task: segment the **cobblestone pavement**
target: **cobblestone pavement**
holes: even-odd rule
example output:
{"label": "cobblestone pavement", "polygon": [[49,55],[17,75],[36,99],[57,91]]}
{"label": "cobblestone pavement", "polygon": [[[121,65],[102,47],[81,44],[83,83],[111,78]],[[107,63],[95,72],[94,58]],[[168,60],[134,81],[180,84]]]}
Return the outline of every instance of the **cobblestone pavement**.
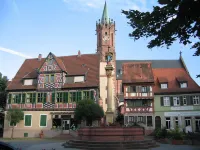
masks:
{"label": "cobblestone pavement", "polygon": [[[54,140],[39,140],[33,141],[29,140],[25,141],[20,140],[22,141],[10,141],[6,142],[9,143],[15,147],[21,148],[21,150],[44,150],[42,149],[49,150],[53,150],[51,149],[60,150],[79,150],[77,149],[65,148],[61,145],[66,141]],[[200,150],[200,146],[181,145],[176,145],[164,144],[160,144],[159,143],[160,147],[150,149],[153,150]]]}

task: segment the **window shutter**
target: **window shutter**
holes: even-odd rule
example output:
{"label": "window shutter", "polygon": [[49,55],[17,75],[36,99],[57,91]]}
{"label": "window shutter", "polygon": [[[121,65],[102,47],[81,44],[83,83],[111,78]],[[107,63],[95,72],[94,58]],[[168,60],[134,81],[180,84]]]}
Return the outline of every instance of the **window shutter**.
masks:
{"label": "window shutter", "polygon": [[147,87],[147,93],[151,92],[150,91],[150,87],[148,85]]}
{"label": "window shutter", "polygon": [[170,105],[173,106],[174,106],[173,99],[173,97],[170,97]]}
{"label": "window shutter", "polygon": [[30,115],[26,115],[25,118],[25,126],[31,126],[31,122],[32,116]]}
{"label": "window shutter", "polygon": [[21,102],[21,94],[19,94],[18,97],[18,102],[16,103],[20,104]]}
{"label": "window shutter", "polygon": [[190,105],[193,105],[193,96],[190,96]]}
{"label": "window shutter", "polygon": [[93,100],[94,100],[94,91],[92,91],[94,90],[90,91],[90,99]]}
{"label": "window shutter", "polygon": [[41,115],[40,118],[40,126],[46,126],[47,124],[47,115]]}
{"label": "window shutter", "polygon": [[183,96],[181,96],[179,97],[180,101],[180,105],[183,106]]}
{"label": "window shutter", "polygon": [[82,99],[82,92],[80,90],[78,93],[78,97],[77,101],[83,100]]}
{"label": "window shutter", "polygon": [[47,103],[46,102],[47,93],[44,93],[43,102],[43,103]]}
{"label": "window shutter", "polygon": [[68,94],[70,93],[66,92],[64,94],[64,103],[68,103]]}
{"label": "window shutter", "polygon": [[12,94],[9,94],[8,99],[8,104],[11,104]]}
{"label": "window shutter", "polygon": [[52,95],[52,103],[55,104],[55,94],[57,93],[53,92]]}
{"label": "window shutter", "polygon": [[33,93],[32,103],[34,103],[32,104],[36,103],[36,93]]}
{"label": "window shutter", "polygon": [[130,86],[127,86],[127,92],[130,92]]}
{"label": "window shutter", "polygon": [[22,95],[22,103],[25,104],[25,102],[26,94],[24,92]]}
{"label": "window shutter", "polygon": [[165,106],[164,105],[163,97],[160,97],[160,102],[161,106]]}

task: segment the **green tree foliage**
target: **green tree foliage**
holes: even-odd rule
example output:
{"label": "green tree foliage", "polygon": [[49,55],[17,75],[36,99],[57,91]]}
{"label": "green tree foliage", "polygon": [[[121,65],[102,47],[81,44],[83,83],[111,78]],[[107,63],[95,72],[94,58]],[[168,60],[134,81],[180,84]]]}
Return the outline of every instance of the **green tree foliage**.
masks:
{"label": "green tree foliage", "polygon": [[24,112],[20,109],[9,109],[6,114],[6,119],[10,124],[11,126],[12,124],[12,129],[11,138],[13,138],[14,126],[22,120],[24,119]]}
{"label": "green tree foliage", "polygon": [[[199,56],[200,54],[200,11],[199,12],[200,6],[200,0],[158,0],[159,6],[154,7],[152,12],[141,12],[137,10],[132,10],[126,11],[122,10],[122,14],[123,12],[129,20],[128,24],[133,28],[133,32],[128,35],[134,38],[134,40],[138,40],[142,37],[149,37],[153,38],[147,45],[148,48],[159,47],[167,46],[168,49],[177,39],[180,43],[184,45],[192,44],[191,48],[196,50],[193,56]],[[197,43],[192,43],[193,39],[197,39]]]}
{"label": "green tree foliage", "polygon": [[119,113],[116,118],[116,122],[117,122],[121,125],[125,124],[124,123],[124,115],[120,113]]}
{"label": "green tree foliage", "polygon": [[8,81],[8,80],[6,76],[2,76],[1,72],[0,75],[0,108],[3,108],[4,111],[6,105],[6,101],[7,95],[6,89]]}
{"label": "green tree foliage", "polygon": [[78,120],[86,120],[90,122],[94,120],[96,120],[102,118],[104,115],[104,113],[103,109],[97,104],[93,102],[95,101],[89,100],[82,100],[77,103],[77,106],[75,110],[75,119]]}

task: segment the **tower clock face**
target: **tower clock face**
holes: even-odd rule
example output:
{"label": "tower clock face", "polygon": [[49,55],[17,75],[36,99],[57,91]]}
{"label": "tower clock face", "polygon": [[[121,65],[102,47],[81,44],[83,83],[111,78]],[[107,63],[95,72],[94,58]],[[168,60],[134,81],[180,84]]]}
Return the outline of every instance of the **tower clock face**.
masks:
{"label": "tower clock face", "polygon": [[103,41],[108,41],[109,40],[109,36],[108,35],[104,35],[106,36],[103,36]]}

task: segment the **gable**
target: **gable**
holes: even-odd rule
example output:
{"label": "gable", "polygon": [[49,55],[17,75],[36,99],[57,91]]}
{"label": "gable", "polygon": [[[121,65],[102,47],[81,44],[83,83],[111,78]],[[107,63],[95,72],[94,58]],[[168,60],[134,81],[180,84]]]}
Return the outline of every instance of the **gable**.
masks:
{"label": "gable", "polygon": [[47,56],[47,57],[42,65],[39,70],[39,72],[43,72],[56,71],[61,71],[62,70],[59,65],[57,61],[56,60],[55,56],[51,53]]}

